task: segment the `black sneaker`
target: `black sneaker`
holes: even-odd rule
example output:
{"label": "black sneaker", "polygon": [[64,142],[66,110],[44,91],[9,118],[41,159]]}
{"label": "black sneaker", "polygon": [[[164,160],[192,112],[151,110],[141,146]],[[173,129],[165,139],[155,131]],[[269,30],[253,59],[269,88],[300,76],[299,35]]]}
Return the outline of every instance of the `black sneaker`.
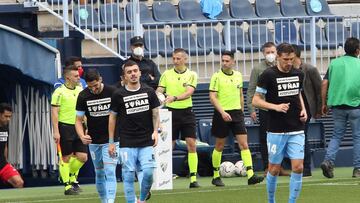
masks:
{"label": "black sneaker", "polygon": [[200,186],[197,181],[193,181],[195,182],[190,183],[189,188],[199,188]]}
{"label": "black sneaker", "polygon": [[213,178],[211,183],[216,186],[222,187],[226,185],[222,182],[222,181],[220,177],[216,177],[218,178]]}
{"label": "black sneaker", "polygon": [[83,192],[83,191],[78,182],[74,182],[73,184],[72,182],[72,187],[75,191],[79,192]]}
{"label": "black sneaker", "polygon": [[79,195],[79,192],[75,190],[71,187],[71,188],[68,189],[64,191],[64,195]]}
{"label": "black sneaker", "polygon": [[355,178],[360,178],[360,168],[355,168],[353,169],[353,173],[352,177]]}
{"label": "black sneaker", "polygon": [[248,185],[254,185],[260,183],[264,180],[264,177],[262,176],[256,176],[255,174],[249,179],[248,180]]}
{"label": "black sneaker", "polygon": [[312,177],[312,174],[311,169],[304,169],[303,172],[303,177],[305,178]]}
{"label": "black sneaker", "polygon": [[321,164],[320,166],[322,170],[324,176],[328,178],[333,178],[334,176],[333,169],[334,171],[334,166],[330,161],[326,160],[324,160]]}
{"label": "black sneaker", "polygon": [[150,190],[147,194],[146,199],[144,200],[149,200],[150,199],[152,194]]}

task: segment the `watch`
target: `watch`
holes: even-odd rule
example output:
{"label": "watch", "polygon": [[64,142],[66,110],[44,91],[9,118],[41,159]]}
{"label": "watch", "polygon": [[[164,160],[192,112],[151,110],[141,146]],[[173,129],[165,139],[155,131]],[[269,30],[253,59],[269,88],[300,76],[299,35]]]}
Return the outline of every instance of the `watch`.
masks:
{"label": "watch", "polygon": [[178,98],[175,96],[174,97],[174,101],[177,101]]}

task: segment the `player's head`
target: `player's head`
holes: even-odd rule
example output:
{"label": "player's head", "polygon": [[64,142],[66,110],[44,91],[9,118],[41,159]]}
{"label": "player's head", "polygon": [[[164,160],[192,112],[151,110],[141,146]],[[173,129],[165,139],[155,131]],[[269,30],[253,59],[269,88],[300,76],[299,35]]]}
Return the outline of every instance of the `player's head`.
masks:
{"label": "player's head", "polygon": [[0,103],[0,126],[4,126],[8,125],[11,119],[12,113],[12,108],[9,104],[5,103]]}
{"label": "player's head", "polygon": [[65,68],[66,67],[70,65],[73,65],[77,67],[78,68],[79,76],[82,77],[84,72],[82,65],[81,58],[76,56],[71,56],[66,60],[65,64]]}
{"label": "player's head", "polygon": [[80,77],[78,72],[78,68],[74,65],[70,65],[66,67],[65,68],[63,72],[65,81],[68,83],[70,83],[72,85],[77,85],[79,83],[80,79]]}
{"label": "player's head", "polygon": [[289,72],[293,65],[293,63],[295,56],[295,52],[294,48],[291,44],[287,43],[281,43],[281,44],[277,46],[277,60],[278,68],[283,72]]}
{"label": "player's head", "polygon": [[299,68],[301,64],[301,50],[299,46],[295,44],[292,44],[293,47],[295,52],[295,56],[294,60],[293,65],[295,68]]}
{"label": "player's head", "polygon": [[173,52],[173,63],[175,67],[180,67],[185,66],[185,64],[187,61],[188,55],[186,51],[182,48],[176,48]]}
{"label": "player's head", "polygon": [[225,69],[231,69],[233,68],[235,63],[234,58],[234,53],[230,51],[226,51],[222,52],[221,61],[222,59],[222,68]]}
{"label": "player's head", "polygon": [[344,49],[346,54],[349,55],[354,56],[358,56],[360,52],[359,53],[360,48],[360,44],[359,39],[352,37],[350,38],[348,38],[345,43]]}
{"label": "player's head", "polygon": [[123,76],[125,84],[135,84],[139,83],[140,78],[141,74],[139,67],[136,62],[132,61],[133,60],[128,60],[123,66]]}
{"label": "player's head", "polygon": [[264,57],[265,57],[266,62],[271,64],[275,63],[277,53],[276,46],[273,42],[267,42],[265,43],[264,43],[261,49]]}
{"label": "player's head", "polygon": [[91,68],[85,72],[85,80],[88,86],[88,87],[93,94],[100,94],[102,90],[103,85],[102,84],[102,78],[100,75],[100,74],[97,69],[93,68]]}

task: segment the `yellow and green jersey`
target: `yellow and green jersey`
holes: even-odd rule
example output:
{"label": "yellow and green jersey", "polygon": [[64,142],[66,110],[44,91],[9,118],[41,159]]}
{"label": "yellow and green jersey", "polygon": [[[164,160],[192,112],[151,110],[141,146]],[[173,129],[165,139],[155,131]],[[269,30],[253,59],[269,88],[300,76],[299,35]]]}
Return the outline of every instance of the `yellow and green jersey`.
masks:
{"label": "yellow and green jersey", "polygon": [[211,91],[217,92],[217,98],[223,110],[237,110],[241,109],[240,90],[243,86],[243,82],[241,73],[237,71],[233,70],[232,74],[229,75],[224,73],[221,69],[213,74],[210,84],[209,89]]}
{"label": "yellow and green jersey", "polygon": [[[197,73],[188,69],[181,73],[176,72],[174,68],[167,70],[162,74],[162,75],[160,79],[158,87],[159,86],[165,88],[166,95],[167,94],[173,96],[177,96],[182,94],[186,91],[189,86],[196,88],[197,82]],[[192,98],[190,97],[187,99],[179,101],[175,101],[165,105],[168,107],[176,109],[184,109],[190,107],[192,107]]]}
{"label": "yellow and green jersey", "polygon": [[78,86],[75,87],[75,89],[71,89],[67,88],[64,84],[59,87],[59,88],[55,89],[54,93],[52,94],[51,105],[59,107],[59,113],[58,118],[59,122],[65,123],[68,124],[75,124],[76,116],[76,106],[77,98],[79,94],[82,90],[82,87]]}

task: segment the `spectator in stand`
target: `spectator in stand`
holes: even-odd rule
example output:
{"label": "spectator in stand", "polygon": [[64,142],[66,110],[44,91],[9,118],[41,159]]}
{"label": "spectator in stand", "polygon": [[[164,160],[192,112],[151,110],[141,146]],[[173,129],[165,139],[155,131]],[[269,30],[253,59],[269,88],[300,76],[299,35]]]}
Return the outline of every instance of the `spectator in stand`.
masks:
{"label": "spectator in stand", "polygon": [[[78,70],[78,71],[80,78],[80,82],[79,84],[82,88],[83,89],[87,87],[86,81],[80,77],[84,76],[83,75],[84,71],[82,67],[81,57],[72,56],[68,58],[65,63],[65,67],[68,67],[70,65],[74,65]],[[60,77],[56,83],[54,83],[54,89],[55,89],[61,86],[61,85],[65,83],[65,81],[64,77]]]}

